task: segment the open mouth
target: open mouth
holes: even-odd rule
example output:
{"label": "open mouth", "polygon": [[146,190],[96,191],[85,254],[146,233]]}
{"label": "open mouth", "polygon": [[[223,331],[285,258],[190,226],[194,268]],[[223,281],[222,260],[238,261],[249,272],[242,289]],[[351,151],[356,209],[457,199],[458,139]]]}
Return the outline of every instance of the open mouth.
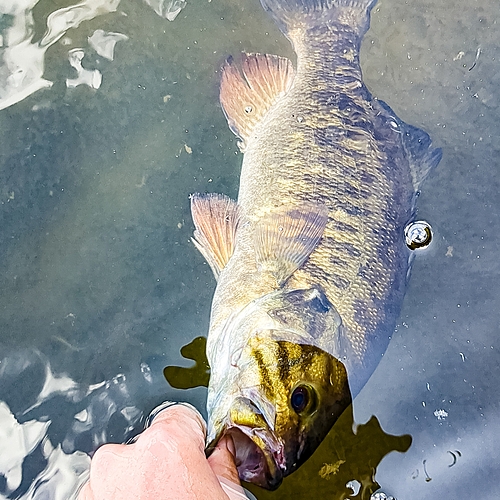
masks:
{"label": "open mouth", "polygon": [[285,467],[285,461],[283,455],[283,446],[269,430],[260,428],[254,428],[242,425],[233,424],[233,426],[227,428],[225,434],[230,435],[233,440],[236,451],[236,455],[235,459],[240,479],[270,490],[274,490],[281,484],[283,477],[283,471]]}

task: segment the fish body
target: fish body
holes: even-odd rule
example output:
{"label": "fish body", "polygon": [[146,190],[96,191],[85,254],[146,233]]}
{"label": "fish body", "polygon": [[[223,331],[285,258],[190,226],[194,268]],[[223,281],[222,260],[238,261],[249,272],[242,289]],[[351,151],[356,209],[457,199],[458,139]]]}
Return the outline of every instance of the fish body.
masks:
{"label": "fish body", "polygon": [[292,43],[297,55],[297,70],[284,58],[261,54],[243,55],[239,65],[230,59],[223,68],[220,99],[231,129],[241,138],[244,155],[237,203],[222,195],[193,195],[192,204],[196,244],[213,269],[217,279],[206,350],[211,369],[207,407],[209,416],[209,443],[217,440],[225,432],[233,434],[241,478],[271,489],[307,459],[370,376],[387,347],[401,309],[412,253],[405,244],[404,229],[414,216],[416,195],[427,173],[440,161],[441,151],[432,147],[428,134],[401,121],[386,104],[373,98],[363,82],[359,62],[360,43],[369,25],[369,13],[375,1],[359,0],[260,0]]}

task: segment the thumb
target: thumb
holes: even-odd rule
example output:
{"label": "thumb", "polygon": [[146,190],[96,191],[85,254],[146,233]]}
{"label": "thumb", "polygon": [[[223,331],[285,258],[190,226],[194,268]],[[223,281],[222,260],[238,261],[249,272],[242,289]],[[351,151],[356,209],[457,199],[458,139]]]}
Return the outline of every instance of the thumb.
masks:
{"label": "thumb", "polygon": [[225,434],[219,441],[216,447],[208,459],[209,464],[214,473],[218,476],[238,485],[240,485],[240,482],[237,469],[235,462],[235,446],[231,436]]}

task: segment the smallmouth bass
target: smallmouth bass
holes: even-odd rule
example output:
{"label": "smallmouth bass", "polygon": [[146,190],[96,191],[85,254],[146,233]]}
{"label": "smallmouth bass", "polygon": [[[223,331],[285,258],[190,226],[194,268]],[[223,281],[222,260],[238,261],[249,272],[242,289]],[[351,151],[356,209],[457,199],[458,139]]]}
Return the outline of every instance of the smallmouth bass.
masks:
{"label": "smallmouth bass", "polygon": [[433,148],[428,134],[401,121],[386,104],[372,97],[362,80],[359,58],[360,41],[369,27],[369,13],[376,0],[260,0],[290,40],[297,55],[297,69],[284,57],[246,53],[239,64],[229,58],[222,70],[220,100],[231,130],[239,137],[244,155],[237,203],[221,194],[194,195],[190,198],[195,230],[193,241],[208,262],[217,280],[207,342],[207,355],[211,370],[207,404],[209,448],[225,433],[232,435],[240,478],[273,490],[310,456],[374,371],[387,347],[401,309],[412,253],[405,244],[404,228],[414,217],[416,196],[425,177],[440,162],[441,150]]}

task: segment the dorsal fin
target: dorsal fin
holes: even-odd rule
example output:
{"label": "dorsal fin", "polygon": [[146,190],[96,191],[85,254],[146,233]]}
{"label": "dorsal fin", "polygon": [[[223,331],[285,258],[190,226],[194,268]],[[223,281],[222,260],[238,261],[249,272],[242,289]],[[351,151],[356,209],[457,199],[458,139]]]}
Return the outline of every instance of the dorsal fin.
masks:
{"label": "dorsal fin", "polygon": [[191,211],[194,224],[196,228],[192,240],[194,244],[210,265],[216,279],[231,257],[234,250],[236,233],[240,218],[240,212],[238,204],[225,195],[211,193],[204,195],[196,193],[191,196]]}
{"label": "dorsal fin", "polygon": [[242,54],[241,71],[230,57],[223,66],[220,90],[220,100],[230,128],[245,143],[252,133],[254,127],[258,123],[280,95],[284,94],[290,87],[294,76],[293,64],[286,58],[271,55],[255,54]]}
{"label": "dorsal fin", "polygon": [[426,178],[431,170],[436,167],[440,161],[442,156],[442,150],[439,148],[432,148],[432,142],[429,135],[424,131],[416,127],[403,123],[402,124],[403,135],[402,139],[405,150],[409,159],[410,166],[414,188],[416,192],[420,189],[422,183]]}
{"label": "dorsal fin", "polygon": [[389,114],[389,119],[396,123],[401,132],[401,138],[404,150],[408,159],[412,178],[412,181],[415,192],[420,190],[421,185],[431,171],[437,166],[440,161],[442,156],[442,149],[432,147],[432,141],[429,135],[424,131],[400,120],[388,104],[381,100],[376,99],[371,102],[373,106],[380,104],[384,111]]}
{"label": "dorsal fin", "polygon": [[289,206],[283,207],[264,216],[257,224],[255,235],[255,244],[257,264],[260,270],[270,272],[276,279],[281,287],[294,272],[302,266],[316,247],[321,239],[328,220],[328,210],[326,206],[313,203],[305,203],[298,206]]}

